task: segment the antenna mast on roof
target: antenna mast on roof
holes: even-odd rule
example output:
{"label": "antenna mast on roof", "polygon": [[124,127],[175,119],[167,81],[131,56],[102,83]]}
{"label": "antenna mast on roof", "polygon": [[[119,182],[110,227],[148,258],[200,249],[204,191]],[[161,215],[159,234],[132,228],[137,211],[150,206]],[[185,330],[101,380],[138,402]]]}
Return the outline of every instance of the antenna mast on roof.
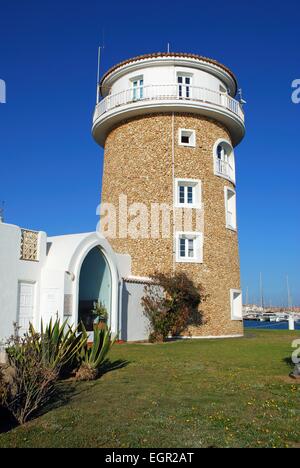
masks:
{"label": "antenna mast on roof", "polygon": [[96,102],[96,106],[99,102],[100,98],[100,73],[101,55],[101,50],[105,48],[104,43],[104,30],[102,30],[102,46],[99,46],[98,49],[98,54],[97,73],[97,83]]}

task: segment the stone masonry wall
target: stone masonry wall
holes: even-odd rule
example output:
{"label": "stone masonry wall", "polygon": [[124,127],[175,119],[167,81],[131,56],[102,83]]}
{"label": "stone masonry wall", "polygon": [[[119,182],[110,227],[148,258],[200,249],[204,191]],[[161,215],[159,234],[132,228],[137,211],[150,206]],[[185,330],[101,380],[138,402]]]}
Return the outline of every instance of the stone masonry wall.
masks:
{"label": "stone masonry wall", "polygon": [[[175,178],[187,178],[200,179],[202,183],[202,207],[201,214],[204,237],[204,256],[202,264],[174,263],[174,246],[173,237],[162,239],[154,239],[108,238],[115,252],[131,254],[132,260],[132,275],[147,276],[156,271],[171,272],[174,267],[179,271],[184,271],[192,277],[195,283],[202,283],[209,298],[201,307],[204,323],[198,327],[190,327],[187,333],[202,336],[217,336],[243,334],[242,321],[231,321],[230,300],[230,288],[240,289],[239,257],[237,233],[225,228],[225,215],[224,186],[234,187],[232,183],[225,179],[214,175],[213,158],[213,146],[220,137],[230,141],[230,136],[224,127],[210,119],[192,114],[166,114],[149,115],[125,121],[112,130],[106,140],[105,147],[102,203],[109,202],[118,207],[120,194],[126,194],[128,205],[139,202],[146,204],[150,211],[151,203],[166,203],[173,206],[173,169]],[[196,129],[196,147],[185,147],[178,145],[178,128]],[[172,166],[172,148],[174,148],[174,170]]]}

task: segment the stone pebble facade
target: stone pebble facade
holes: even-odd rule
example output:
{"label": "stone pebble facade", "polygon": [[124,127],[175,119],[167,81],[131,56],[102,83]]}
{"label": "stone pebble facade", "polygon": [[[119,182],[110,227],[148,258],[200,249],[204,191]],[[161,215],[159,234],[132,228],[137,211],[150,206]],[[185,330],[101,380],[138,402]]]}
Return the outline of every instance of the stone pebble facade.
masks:
{"label": "stone pebble facade", "polygon": [[[165,113],[147,115],[125,121],[110,131],[105,143],[102,203],[109,202],[119,207],[119,194],[127,195],[127,203],[145,203],[150,211],[151,203],[165,203],[172,206],[174,201],[173,178],[185,178],[200,179],[202,183],[202,207],[200,211],[201,230],[204,234],[203,263],[199,264],[181,263],[174,263],[174,239],[172,235],[165,239],[151,239],[149,230],[149,238],[140,239],[124,238],[108,238],[114,250],[118,253],[130,253],[132,260],[132,276],[148,276],[156,271],[166,272],[185,271],[196,283],[201,283],[209,296],[206,302],[201,305],[201,311],[203,315],[203,325],[190,327],[186,333],[195,336],[243,335],[242,321],[231,321],[230,296],[230,289],[240,289],[240,274],[237,232],[227,229],[225,223],[224,186],[235,188],[231,182],[214,174],[213,155],[213,148],[216,141],[221,138],[230,141],[230,134],[219,122],[195,114]],[[196,130],[196,147],[186,147],[178,145],[178,132],[180,128]]]}

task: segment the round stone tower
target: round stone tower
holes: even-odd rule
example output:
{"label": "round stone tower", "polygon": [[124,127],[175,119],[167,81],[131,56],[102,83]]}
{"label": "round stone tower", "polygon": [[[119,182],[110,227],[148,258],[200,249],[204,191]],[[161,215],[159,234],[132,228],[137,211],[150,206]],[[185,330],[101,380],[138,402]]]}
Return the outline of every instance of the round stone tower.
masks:
{"label": "round stone tower", "polygon": [[102,99],[96,107],[93,120],[93,137],[104,149],[104,171],[101,203],[105,204],[108,215],[102,227],[116,253],[131,255],[133,276],[147,277],[156,271],[163,272],[186,272],[196,284],[201,283],[209,297],[201,306],[203,324],[190,327],[187,333],[191,336],[238,336],[243,334],[239,260],[237,231],[234,147],[242,140],[245,131],[242,105],[235,98],[237,91],[237,80],[229,69],[214,60],[188,53],[157,53],[129,59],[111,68],[102,78],[100,88]]}

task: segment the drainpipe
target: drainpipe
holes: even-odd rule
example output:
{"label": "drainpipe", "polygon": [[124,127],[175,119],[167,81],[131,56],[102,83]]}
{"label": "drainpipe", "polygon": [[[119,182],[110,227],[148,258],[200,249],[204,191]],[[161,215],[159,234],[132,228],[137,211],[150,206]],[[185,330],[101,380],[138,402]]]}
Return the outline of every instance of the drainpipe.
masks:
{"label": "drainpipe", "polygon": [[124,280],[120,279],[118,282],[118,287],[119,291],[118,298],[118,328],[117,326],[118,334],[118,338],[119,340],[123,340],[124,339],[122,334],[123,330],[122,331],[123,322],[122,317],[123,319],[123,296]]}
{"label": "drainpipe", "polygon": [[175,234],[176,236],[175,227],[175,216],[176,212],[174,200],[174,195],[175,173],[175,133],[174,135],[175,129],[175,115],[173,111],[172,116],[172,208],[172,234],[173,238],[172,240],[173,244],[172,251],[173,249],[172,270],[173,274],[175,274],[176,266],[176,241]]}

